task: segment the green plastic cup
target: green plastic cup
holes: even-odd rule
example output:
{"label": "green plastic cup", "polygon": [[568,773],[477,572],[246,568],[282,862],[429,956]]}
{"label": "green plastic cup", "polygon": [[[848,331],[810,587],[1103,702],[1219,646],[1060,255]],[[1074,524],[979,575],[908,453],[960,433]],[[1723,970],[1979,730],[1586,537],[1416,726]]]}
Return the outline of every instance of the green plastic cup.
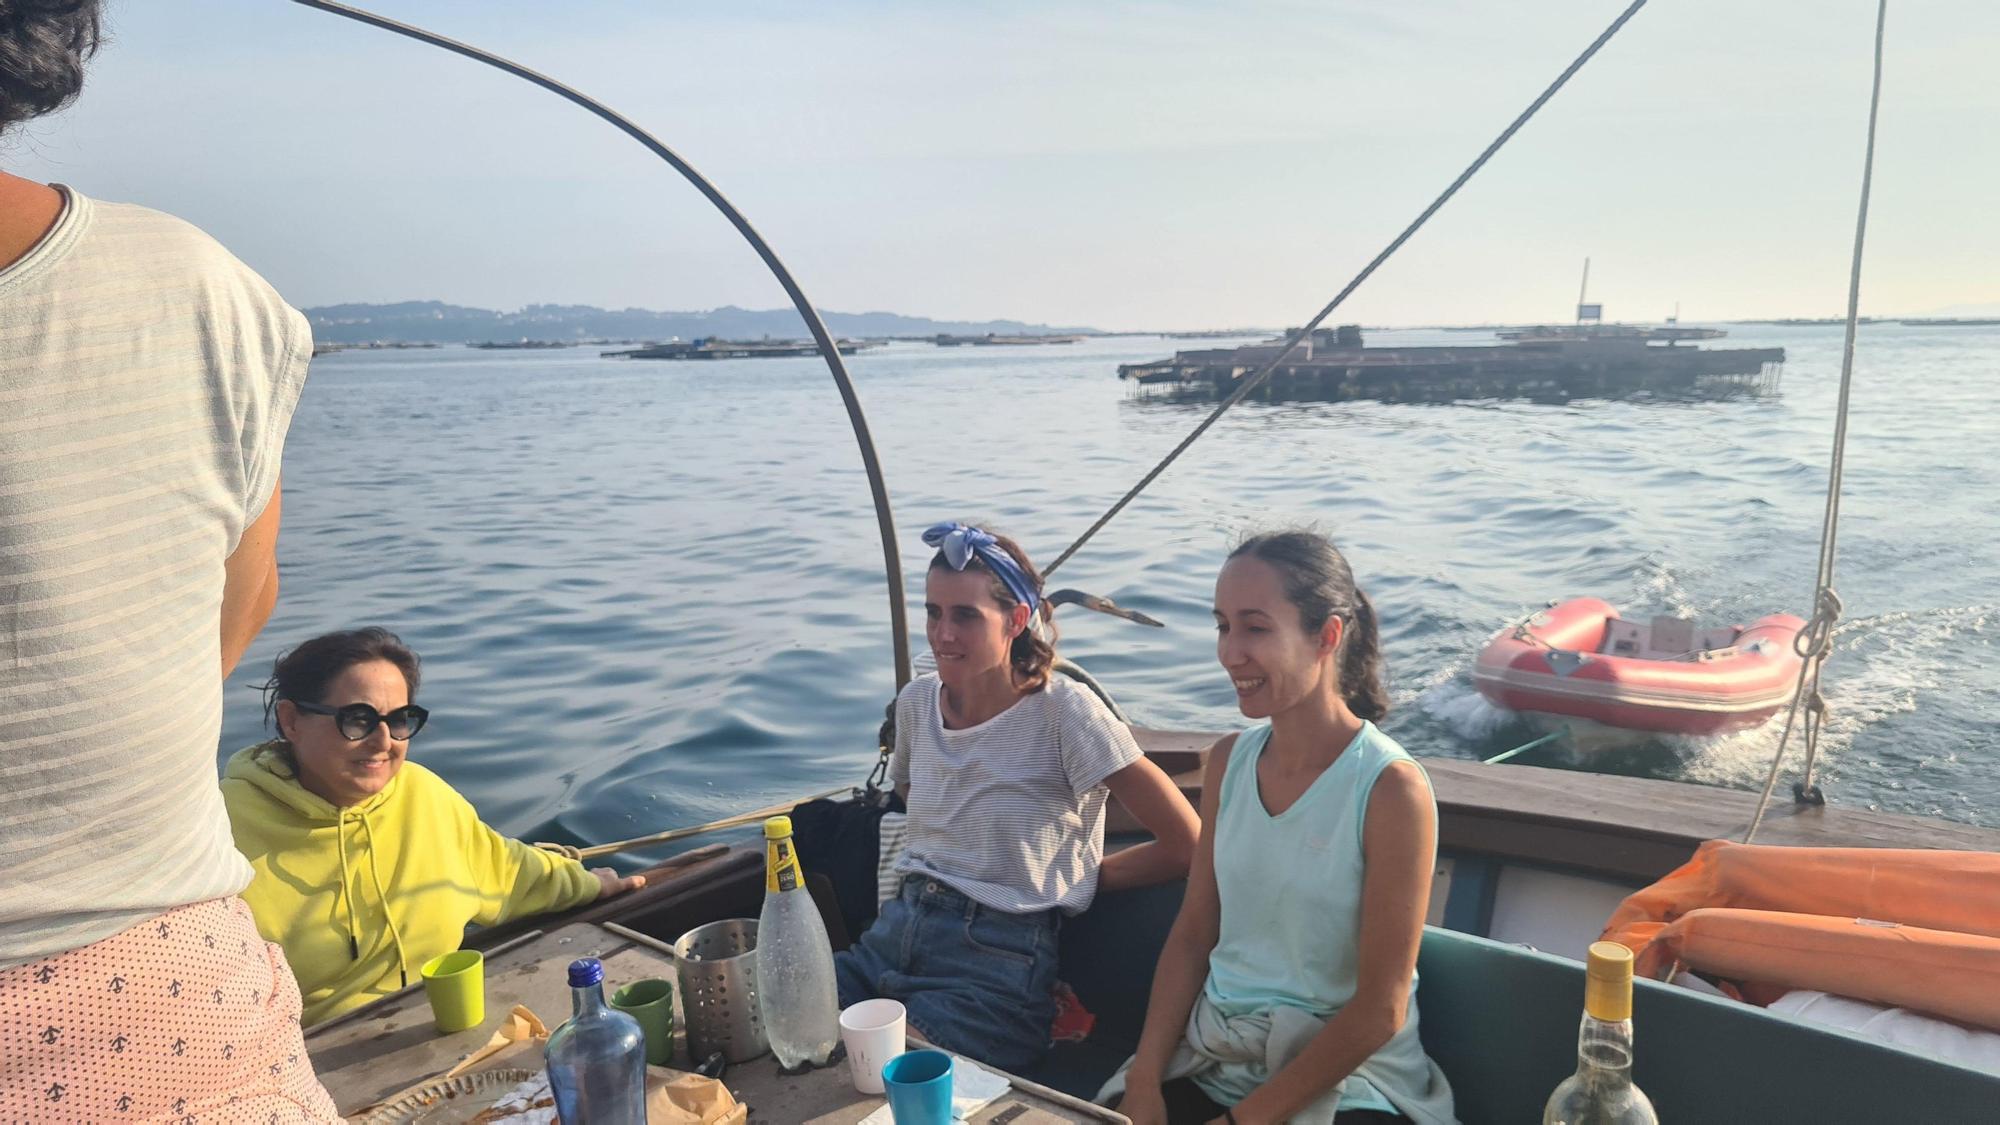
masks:
{"label": "green plastic cup", "polygon": [[645,1036],[647,1064],[664,1066],[671,1064],[674,1048],[673,985],[668,981],[656,978],[637,981],[619,988],[611,997],[610,1006],[631,1015],[641,1026]]}
{"label": "green plastic cup", "polygon": [[435,957],[422,966],[421,975],[437,1028],[441,1033],[450,1034],[480,1025],[484,1020],[483,955],[475,950],[460,950]]}

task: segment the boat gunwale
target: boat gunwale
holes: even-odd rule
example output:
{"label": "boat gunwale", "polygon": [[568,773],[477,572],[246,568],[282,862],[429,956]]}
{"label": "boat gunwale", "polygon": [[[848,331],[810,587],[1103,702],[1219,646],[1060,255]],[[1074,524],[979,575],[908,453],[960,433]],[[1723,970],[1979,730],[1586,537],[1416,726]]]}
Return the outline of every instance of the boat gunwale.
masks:
{"label": "boat gunwale", "polygon": [[[1637,777],[1522,764],[1487,765],[1475,759],[1417,755],[1432,784],[1439,811],[1439,846],[1442,854],[1486,854],[1553,869],[1580,871],[1643,885],[1682,864],[1708,839],[1740,839],[1756,810],[1756,793],[1677,780]],[[1837,803],[1821,806],[1775,803],[1766,815],[1759,841],[1782,846],[1898,848],[2000,852],[2000,829]],[[1207,750],[1223,733],[1132,727],[1140,746],[1197,802]],[[1112,826],[1129,832],[1134,822],[1113,802]]]}

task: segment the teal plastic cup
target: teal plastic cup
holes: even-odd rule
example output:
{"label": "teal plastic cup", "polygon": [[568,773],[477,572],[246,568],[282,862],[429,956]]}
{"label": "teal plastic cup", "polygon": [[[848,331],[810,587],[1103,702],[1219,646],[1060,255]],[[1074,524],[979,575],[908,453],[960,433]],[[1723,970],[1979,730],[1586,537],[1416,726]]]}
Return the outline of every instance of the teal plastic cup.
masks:
{"label": "teal plastic cup", "polygon": [[895,1125],[950,1125],[952,1118],[952,1094],[953,1058],[945,1052],[931,1049],[922,1049],[902,1054],[884,1064],[882,1078]]}

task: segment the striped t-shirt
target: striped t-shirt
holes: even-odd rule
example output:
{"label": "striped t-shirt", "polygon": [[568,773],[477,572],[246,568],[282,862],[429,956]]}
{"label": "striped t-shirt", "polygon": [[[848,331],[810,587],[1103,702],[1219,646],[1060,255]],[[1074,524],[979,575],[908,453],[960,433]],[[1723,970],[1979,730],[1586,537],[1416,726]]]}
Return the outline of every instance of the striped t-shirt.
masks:
{"label": "striped t-shirt", "polygon": [[135,206],[96,202],[68,189],[58,223],[26,256],[0,272],[0,968],[89,944],[169,909],[242,891],[252,871],[235,849],[218,787],[216,757],[221,715],[220,620],[225,561],[274,492],[283,441],[311,358],[310,327],[265,282],[206,235],[177,219]]}
{"label": "striped t-shirt", "polygon": [[909,784],[907,846],[898,871],[939,879],[979,903],[1005,912],[1026,913],[1058,907],[1070,915],[1084,911],[1094,897],[1102,854],[1108,777],[1144,756],[1130,732],[1092,691],[1061,675],[990,720],[962,731],[944,728],[939,678],[933,673],[913,680],[897,697],[896,742],[889,773],[896,785]]}

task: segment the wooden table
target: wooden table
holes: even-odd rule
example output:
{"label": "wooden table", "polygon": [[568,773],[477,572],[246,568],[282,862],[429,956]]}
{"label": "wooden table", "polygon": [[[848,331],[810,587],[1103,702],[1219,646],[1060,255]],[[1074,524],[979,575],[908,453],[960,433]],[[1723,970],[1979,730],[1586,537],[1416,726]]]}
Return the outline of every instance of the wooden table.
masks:
{"label": "wooden table", "polygon": [[[595,924],[577,922],[546,933],[532,933],[489,952],[485,967],[487,1020],[479,1027],[449,1035],[438,1034],[421,987],[413,987],[308,1031],[305,1042],[319,1077],[343,1113],[355,1113],[430,1076],[439,1075],[485,1044],[515,1004],[525,1005],[552,1028],[568,1018],[571,1003],[565,968],[575,958],[595,957],[604,963],[606,990],[643,978],[677,979],[670,954]],[[768,1055],[729,1067],[723,1079],[737,1099],[749,1107],[752,1121],[781,1125],[854,1125],[883,1104],[881,1098],[855,1092],[845,1064],[790,1078],[779,1075],[775,1061]],[[1012,1080],[1014,1088],[970,1118],[974,1125],[1045,1125],[1082,1122],[1127,1122],[1121,1115],[985,1067]],[[688,1068],[684,1045],[676,1064]]]}

